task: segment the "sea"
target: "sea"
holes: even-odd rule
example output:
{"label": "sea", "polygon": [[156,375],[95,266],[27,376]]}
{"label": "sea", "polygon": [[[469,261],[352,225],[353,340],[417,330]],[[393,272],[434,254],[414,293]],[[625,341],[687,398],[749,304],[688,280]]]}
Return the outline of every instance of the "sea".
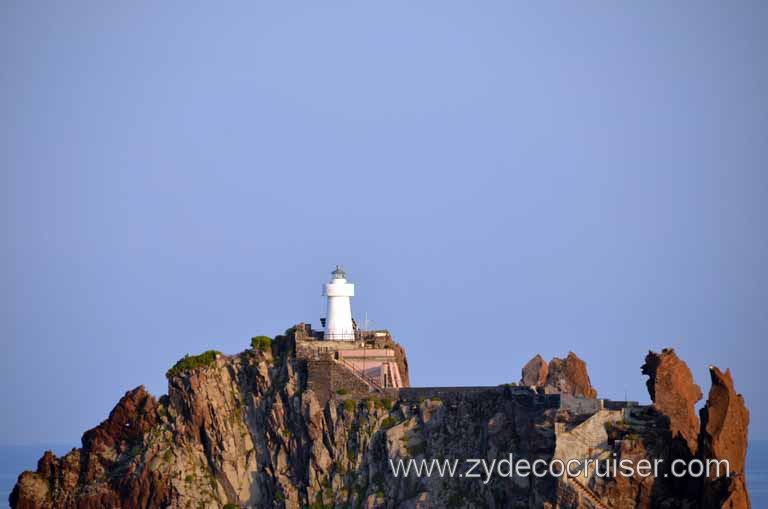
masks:
{"label": "sea", "polygon": [[[52,450],[58,457],[72,449],[73,444],[49,444],[47,445],[25,446],[0,446],[0,507],[9,508],[8,499],[19,474],[23,471],[36,469],[37,462],[45,450]],[[749,444],[746,466],[748,488],[751,499],[752,507],[756,509],[768,508],[768,440],[752,440]]]}

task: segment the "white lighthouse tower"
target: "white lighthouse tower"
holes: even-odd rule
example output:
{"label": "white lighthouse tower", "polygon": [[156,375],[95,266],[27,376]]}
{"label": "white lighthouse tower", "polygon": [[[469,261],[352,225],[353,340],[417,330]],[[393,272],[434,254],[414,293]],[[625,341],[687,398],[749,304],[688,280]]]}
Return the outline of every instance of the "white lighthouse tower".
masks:
{"label": "white lighthouse tower", "polygon": [[324,340],[355,340],[355,334],[351,311],[351,306],[350,299],[354,294],[354,284],[348,283],[346,279],[346,275],[343,269],[338,264],[332,273],[333,277],[331,281],[324,285],[324,293],[327,297],[328,302],[327,307],[327,312],[324,335]]}

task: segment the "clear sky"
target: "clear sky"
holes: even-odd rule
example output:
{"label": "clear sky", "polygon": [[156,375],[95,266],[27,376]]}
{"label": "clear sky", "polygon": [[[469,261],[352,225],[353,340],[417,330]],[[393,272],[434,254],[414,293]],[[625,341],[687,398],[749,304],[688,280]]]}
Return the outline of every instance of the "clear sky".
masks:
{"label": "clear sky", "polygon": [[320,289],[336,263],[344,264],[357,289],[352,312],[361,320],[366,311],[374,327],[388,328],[407,349],[414,385],[494,385],[519,379],[521,366],[537,352],[548,359],[574,351],[587,361],[593,385],[606,397],[648,400],[640,367],[648,350],[672,345],[689,365],[705,393],[709,390],[707,364],[729,367],[752,412],[751,437],[768,439],[768,411],[764,395],[768,330],[768,213],[768,2],[322,2],[37,2],[0,2],[0,154],[2,211],[0,443],[78,442],[81,433],[101,421],[125,391],[143,383],[158,397],[166,391],[164,373],[180,356],[213,348],[232,354],[245,348],[254,334],[275,334],[302,320],[318,325],[324,304]]}

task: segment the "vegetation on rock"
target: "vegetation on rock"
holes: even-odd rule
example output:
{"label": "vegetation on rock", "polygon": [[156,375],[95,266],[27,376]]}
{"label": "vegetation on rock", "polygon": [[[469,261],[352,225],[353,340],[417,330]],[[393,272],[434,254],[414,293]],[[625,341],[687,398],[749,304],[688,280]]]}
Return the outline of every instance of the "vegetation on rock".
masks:
{"label": "vegetation on rock", "polygon": [[251,339],[251,348],[262,352],[271,351],[272,345],[272,338],[266,336],[260,335],[262,336],[256,336]]}
{"label": "vegetation on rock", "polygon": [[397,420],[393,417],[392,416],[388,416],[382,421],[381,426],[382,429],[388,429],[396,425],[397,424]]}
{"label": "vegetation on rock", "polygon": [[198,355],[192,356],[188,354],[181,359],[171,368],[166,373],[166,378],[170,379],[184,372],[201,367],[205,367],[213,365],[218,355],[221,355],[221,352],[214,350],[209,350]]}

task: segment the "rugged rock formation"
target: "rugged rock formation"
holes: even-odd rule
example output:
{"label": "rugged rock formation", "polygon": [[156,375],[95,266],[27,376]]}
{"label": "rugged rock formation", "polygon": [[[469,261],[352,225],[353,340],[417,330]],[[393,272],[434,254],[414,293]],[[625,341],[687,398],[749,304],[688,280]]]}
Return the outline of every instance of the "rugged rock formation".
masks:
{"label": "rugged rock formation", "polygon": [[596,398],[597,392],[591,385],[587,370],[586,363],[575,354],[570,351],[566,359],[554,358],[549,362],[547,381],[545,387],[553,388],[555,392],[587,397],[588,398]]}
{"label": "rugged rock formation", "polygon": [[699,386],[695,384],[690,370],[686,364],[678,358],[673,349],[664,349],[661,354],[649,352],[642,367],[642,373],[649,377],[646,383],[654,408],[669,419],[669,427],[673,439],[682,439],[692,455],[696,454],[698,445],[699,423],[694,405],[702,398],[702,392]]}
{"label": "rugged rock formation", "polygon": [[527,386],[543,387],[546,393],[558,393],[593,398],[597,397],[597,392],[591,385],[585,362],[571,351],[565,359],[555,357],[548,364],[538,354],[527,363],[522,371],[521,384]]}
{"label": "rugged rock formation", "polygon": [[[648,377],[647,386],[654,404],[649,407],[625,407],[622,419],[606,427],[608,438],[607,447],[597,446],[599,455],[609,452],[615,455],[618,462],[629,458],[636,466],[641,460],[662,461],[658,476],[616,476],[604,478],[595,475],[579,487],[577,482],[560,482],[558,496],[559,509],[581,509],[585,507],[598,507],[589,495],[596,496],[607,507],[615,509],[688,508],[717,509],[744,509],[750,507],[744,472],[749,415],[742,397],[735,392],[730,374],[711,367],[712,386],[707,404],[701,412],[701,428],[695,416],[694,405],[701,397],[701,390],[694,384],[689,368],[670,348],[659,353],[649,352],[642,370]],[[671,468],[674,461],[682,460],[682,467],[700,462],[702,466],[713,460],[728,460],[731,467],[731,476],[726,476],[724,467],[718,477],[713,469],[709,476],[673,475]],[[583,430],[565,435],[585,437]]]}
{"label": "rugged rock formation", "polygon": [[[688,366],[669,348],[659,353],[649,352],[641,371],[648,376],[647,386],[654,405],[648,411],[640,410],[628,413],[622,426],[611,429],[611,440],[621,444],[622,453],[619,458],[626,457],[623,453],[628,447],[634,449],[633,459],[662,459],[664,467],[659,477],[618,479],[599,483],[598,491],[615,502],[615,507],[634,507],[629,503],[622,505],[617,501],[636,500],[636,507],[685,507],[711,509],[719,508],[745,509],[750,507],[744,472],[749,414],[742,397],[735,392],[730,372],[723,373],[715,367],[710,368],[712,385],[706,406],[702,409],[700,426],[695,414],[694,404],[701,399],[701,390],[694,382]],[[682,460],[687,464],[698,461],[705,466],[708,460],[728,460],[732,475],[726,477],[724,466],[719,476],[713,469],[708,476],[672,476],[670,467],[675,460]]]}
{"label": "rugged rock formation", "polygon": [[[688,414],[673,414],[668,402],[692,400],[686,366],[670,351],[649,355],[644,370],[652,380],[649,389],[658,406],[625,408],[584,398],[569,398],[524,387],[504,386],[481,388],[408,388],[356,398],[335,393],[324,405],[307,385],[307,362],[296,356],[296,338],[290,331],[264,350],[252,349],[232,357],[210,353],[189,360],[169,371],[169,393],[157,400],[140,387],[126,393],[103,423],[83,435],[82,446],[59,458],[47,451],[34,472],[22,472],[9,500],[13,509],[78,509],[115,508],[232,509],[236,507],[319,508],[339,507],[392,508],[469,507],[571,509],[610,507],[615,509],[749,507],[743,473],[748,415],[742,398],[735,393],[730,373],[712,369],[713,388],[702,416],[699,457],[728,458],[736,468],[734,477],[705,480],[637,477],[578,480],[493,475],[481,478],[393,473],[390,460],[456,459],[456,473],[467,474],[469,458],[485,458],[488,462],[513,455],[517,459],[550,461],[564,432],[584,454],[616,454],[619,459],[672,459],[677,453],[670,429],[673,424],[681,437]],[[547,365],[546,385],[571,394],[594,395],[583,362],[571,353],[565,360],[555,359]],[[590,407],[600,409],[592,416],[608,416],[598,423],[582,411]],[[539,379],[542,368],[530,371]]]}
{"label": "rugged rock formation", "polygon": [[636,465],[643,460],[661,462],[658,476],[645,477],[636,474],[631,477],[616,476],[615,478],[594,480],[594,489],[603,499],[611,502],[609,507],[625,509],[638,508],[644,509],[673,507],[702,508],[701,479],[686,476],[680,477],[673,475],[670,469],[673,462],[680,460],[686,465],[696,458],[696,454],[699,430],[694,405],[701,397],[701,390],[695,385],[689,367],[680,360],[672,349],[665,349],[661,353],[649,352],[642,367],[642,373],[648,376],[646,384],[653,404],[649,407],[626,408],[621,423],[609,429],[609,442],[614,444],[618,462],[628,458]]}
{"label": "rugged rock formation", "polygon": [[140,387],[125,394],[105,422],[84,434],[82,447],[58,459],[48,451],[35,472],[22,473],[10,499],[13,509],[85,509],[106,508],[220,508],[230,503],[242,507],[522,507],[556,503],[554,479],[510,479],[496,477],[486,484],[475,479],[404,476],[393,476],[388,460],[415,458],[497,458],[513,452],[520,458],[549,460],[554,452],[554,421],[558,400],[527,389],[499,386],[471,392],[442,390],[440,398],[418,389],[395,400],[373,393],[367,398],[355,400],[337,396],[321,407],[314,392],[306,388],[306,369],[296,357],[293,337],[279,337],[271,351],[250,350],[235,356],[218,356],[210,363],[170,373],[168,395],[157,401]]}
{"label": "rugged rock formation", "polygon": [[[137,473],[130,469],[119,469],[120,458],[136,454],[139,449],[143,448],[146,435],[156,428],[159,421],[159,403],[141,386],[126,393],[109,415],[108,419],[82,436],[83,449],[74,449],[62,458],[57,458],[49,451],[40,459],[36,473],[24,472],[10,497],[11,506],[19,508],[49,507],[54,501],[53,507],[77,507],[88,508],[121,506],[121,501],[129,507],[142,507],[148,505],[159,505],[166,497],[166,484],[158,472],[146,470]],[[112,489],[106,490],[88,488],[100,485],[105,478],[110,478]]]}
{"label": "rugged rock formation", "polygon": [[714,366],[710,366],[711,387],[706,405],[701,411],[701,427],[700,444],[702,457],[708,459],[727,460],[732,474],[731,478],[719,479],[713,474],[705,481],[705,507],[741,509],[750,507],[749,498],[746,488],[745,473],[744,469],[747,450],[747,430],[749,422],[749,412],[744,403],[743,397],[735,391],[732,378],[729,369],[724,373]]}
{"label": "rugged rock formation", "polygon": [[521,383],[526,386],[544,386],[547,379],[548,369],[548,365],[541,356],[542,355],[537,354],[522,369]]}

